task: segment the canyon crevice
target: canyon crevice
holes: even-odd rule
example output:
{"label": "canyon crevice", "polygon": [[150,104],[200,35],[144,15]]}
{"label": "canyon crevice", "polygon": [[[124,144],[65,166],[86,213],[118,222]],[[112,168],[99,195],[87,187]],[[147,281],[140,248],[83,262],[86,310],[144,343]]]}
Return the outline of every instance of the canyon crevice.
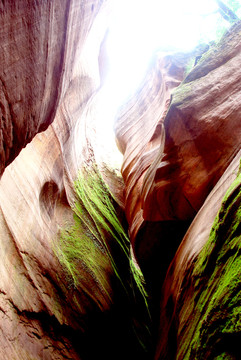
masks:
{"label": "canyon crevice", "polygon": [[0,158],[1,162],[0,199],[0,333],[0,359],[133,359],[155,359],[164,360],[237,358],[240,327],[239,259],[240,255],[240,218],[241,58],[241,23],[235,24],[217,44],[212,44],[193,68],[187,73],[187,66],[196,53],[155,54],[137,92],[117,110],[114,127],[115,137],[109,137],[104,84],[108,65],[105,48],[111,5],[108,1],[22,1],[1,2],[0,57]]}

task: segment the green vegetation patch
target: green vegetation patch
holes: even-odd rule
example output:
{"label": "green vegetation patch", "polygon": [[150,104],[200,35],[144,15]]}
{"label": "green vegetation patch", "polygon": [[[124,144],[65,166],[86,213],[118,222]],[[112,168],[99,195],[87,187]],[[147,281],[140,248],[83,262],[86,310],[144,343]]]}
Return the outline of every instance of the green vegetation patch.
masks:
{"label": "green vegetation patch", "polygon": [[74,186],[76,193],[76,200],[73,207],[74,217],[74,225],[67,227],[61,231],[59,240],[57,244],[56,253],[66,273],[69,284],[77,288],[83,285],[83,275],[86,271],[91,275],[97,286],[99,286],[110,299],[110,281],[111,273],[115,275],[125,288],[125,285],[119,270],[119,265],[115,258],[114,254],[123,255],[128,261],[129,257],[129,240],[124,229],[119,220],[109,191],[106,186],[99,172],[94,168],[90,170],[85,169],[79,174]]}
{"label": "green vegetation patch", "polygon": [[60,236],[59,243],[58,241],[56,252],[65,272],[68,286],[73,287],[77,289],[80,285],[88,293],[91,291],[85,286],[87,273],[91,276],[92,284],[100,288],[100,289],[108,299],[108,301],[111,300],[111,291],[109,283],[110,271],[110,264],[109,259],[106,255],[105,251],[96,243],[96,240],[92,234],[75,213],[74,218],[75,224],[72,226],[62,230]]}
{"label": "green vegetation patch", "polygon": [[[61,230],[59,238],[55,246],[55,252],[63,268],[68,286],[85,293],[101,308],[103,300],[109,304],[119,302],[123,308],[125,305],[131,319],[132,329],[137,335],[144,349],[149,338],[148,321],[150,321],[145,283],[142,271],[132,262],[130,254],[130,242],[127,234],[118,217],[117,208],[108,188],[95,165],[91,168],[84,168],[79,174],[74,186],[76,193],[76,200],[73,207],[74,217],[74,224]],[[75,304],[77,308],[81,309],[81,304]]]}
{"label": "green vegetation patch", "polygon": [[223,200],[221,208],[215,220],[207,243],[197,258],[191,275],[193,290],[193,296],[190,303],[193,308],[193,316],[189,325],[189,330],[180,342],[180,347],[179,351],[183,354],[183,359],[228,359],[237,358],[240,354],[239,343],[241,339],[241,225],[241,174],[239,173],[236,179],[228,190]]}

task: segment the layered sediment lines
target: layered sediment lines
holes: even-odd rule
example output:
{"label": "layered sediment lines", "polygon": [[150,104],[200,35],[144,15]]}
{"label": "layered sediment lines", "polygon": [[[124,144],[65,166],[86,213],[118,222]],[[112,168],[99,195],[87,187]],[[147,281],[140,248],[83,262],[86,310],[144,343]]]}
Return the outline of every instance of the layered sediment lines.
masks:
{"label": "layered sediment lines", "polygon": [[[155,359],[180,359],[197,357],[211,359],[219,347],[218,343],[225,337],[225,331],[222,337],[218,323],[225,325],[225,315],[232,303],[236,307],[239,302],[233,303],[234,294],[229,291],[225,292],[221,281],[223,264],[218,259],[222,253],[227,252],[225,260],[228,269],[230,261],[237,260],[239,256],[232,251],[232,239],[225,244],[221,237],[227,238],[232,229],[227,225],[222,228],[222,233],[217,236],[214,242],[207,251],[206,257],[204,257],[202,267],[198,266],[198,260],[203,249],[207,245],[215,218],[218,214],[224,197],[228,189],[236,179],[240,165],[241,151],[239,151],[205,201],[192,223],[179,247],[177,252],[169,267],[162,290],[160,315],[159,341]],[[236,280],[231,276],[226,279],[226,285],[231,290]],[[203,344],[204,357],[199,346],[204,341],[204,336],[211,341],[209,345]],[[229,328],[230,340],[233,334],[235,339],[236,330]],[[215,299],[213,289],[220,294],[220,298]],[[202,336],[199,331],[201,325],[206,335]],[[202,309],[208,308],[208,304],[213,304],[207,313]],[[227,343],[222,350],[229,352]],[[211,315],[209,324],[206,317]],[[215,327],[213,319],[218,320]],[[240,236],[239,229],[235,236]],[[212,260],[207,258],[212,253]],[[237,345],[233,344],[234,353]],[[196,347],[193,339],[197,340]],[[222,307],[222,314],[218,306]],[[205,346],[210,347],[204,351]],[[198,299],[202,299],[201,305]],[[218,301],[219,305],[214,303]]]}
{"label": "layered sediment lines", "polygon": [[136,96],[121,111],[116,126],[116,131],[119,147],[124,155],[122,172],[125,183],[126,205],[126,212],[130,227],[131,236],[134,240],[143,221],[191,220],[199,210],[207,196],[239,149],[241,132],[240,121],[240,60],[240,37],[239,32],[240,24],[236,24],[219,44],[211,48],[189,74],[180,86],[173,90],[183,79],[185,63],[180,62],[178,67],[178,56],[173,58],[174,64],[167,66],[164,59],[162,63],[158,61],[146,78],[142,87]]}
{"label": "layered sediment lines", "polygon": [[150,165],[154,162],[160,152],[165,140],[165,133],[163,127],[163,123],[170,103],[171,91],[180,84],[184,76],[185,65],[188,58],[167,56],[163,58],[157,56],[153,61],[142,85],[136,94],[120,111],[115,126],[115,130],[118,146],[123,155],[122,173],[125,184],[125,210],[128,222],[131,239],[135,238],[140,227],[143,222],[143,196],[145,197],[143,190],[143,184],[146,175],[150,181],[154,178],[149,172]]}
{"label": "layered sediment lines", "polygon": [[[84,282],[77,288],[69,280],[68,275],[57,259],[55,249],[62,229],[74,224],[72,207],[77,197],[73,184],[81,167],[96,162],[99,150],[107,142],[99,137],[97,142],[92,123],[97,121],[99,102],[97,91],[101,81],[98,57],[108,24],[107,17],[108,8],[99,1],[48,1],[42,2],[22,1],[1,3],[1,19],[4,25],[1,29],[1,103],[1,172],[6,168],[1,178],[0,187],[1,246],[2,252],[0,263],[1,272],[0,291],[1,310],[0,315],[1,342],[0,358],[17,359],[78,359],[84,356],[93,357],[97,348],[108,356],[108,349],[105,349],[102,313],[109,310],[113,300],[110,292],[110,299],[105,296],[104,291],[88,271],[80,263],[80,271]],[[113,171],[108,184],[119,184],[112,192],[121,203],[122,181]],[[102,157],[102,172],[109,175],[108,151]],[[109,275],[114,272],[107,260],[107,265],[102,270],[111,285]],[[96,347],[88,348],[92,330],[96,335]]]}
{"label": "layered sediment lines", "polygon": [[[74,183],[81,169],[97,169],[107,187],[107,196],[121,221],[124,209],[129,227],[134,264],[144,264],[143,258],[148,257],[145,270],[156,308],[153,312],[160,331],[152,336],[157,342],[156,359],[209,358],[221,355],[229,335],[224,340],[220,337],[221,327],[212,339],[212,326],[208,328],[207,321],[216,328],[219,313],[217,302],[214,311],[204,301],[212,302],[211,291],[206,293],[204,280],[209,280],[209,289],[214,289],[218,299],[222,298],[218,282],[225,259],[237,259],[240,250],[235,242],[240,236],[240,226],[235,223],[240,206],[237,194],[239,188],[237,184],[222,206],[222,198],[237,174],[240,155],[241,124],[240,120],[241,106],[241,24],[235,25],[218,45],[213,46],[186,77],[185,66],[193,54],[158,55],[154,58],[139,90],[120,110],[115,127],[117,145],[123,154],[122,179],[119,173],[118,151],[104,126],[108,112],[103,105],[107,103],[101,88],[106,74],[105,44],[108,14],[108,1],[23,1],[1,2],[0,15],[2,26],[0,30],[0,171],[2,175],[0,183],[0,271],[0,358],[15,359],[91,359],[100,356],[106,359],[136,357],[135,343],[130,335],[131,322],[125,322],[135,309],[125,308],[115,283],[110,259],[100,243],[97,252],[103,260],[100,265],[102,281],[97,282],[86,264],[77,261],[82,282],[77,286],[64,268],[55,250],[63,228],[68,229],[75,224],[73,210],[76,204],[76,193]],[[223,327],[225,334],[239,332],[239,327],[229,325],[238,318],[237,302],[233,308],[231,300],[239,289],[232,282],[227,285],[231,289],[221,309],[227,316]],[[216,225],[218,248],[214,245],[206,263],[202,253],[207,245],[212,224],[221,205],[223,211],[219,214],[220,224],[227,211],[227,226]],[[89,239],[95,238],[91,230],[98,228],[110,245],[113,237],[102,218],[103,228],[86,215],[82,205],[79,214],[80,219],[89,218]],[[163,286],[159,272],[166,273],[165,266],[170,264],[171,250],[175,252],[182,232],[193,219],[192,224],[185,236],[170,266]],[[98,218],[97,204],[85,196],[86,201]],[[203,299],[198,309],[194,306],[197,299]],[[215,350],[219,336],[223,345]],[[125,267],[123,273],[126,278],[130,267]],[[219,240],[218,232],[228,234]],[[205,338],[211,350],[204,349]],[[199,341],[197,346],[192,341],[192,336]],[[231,244],[225,243],[232,233]]]}
{"label": "layered sediment lines", "polygon": [[[178,228],[194,219],[169,269],[162,291],[159,342],[155,359],[212,358],[221,354],[223,347],[225,354],[232,354],[232,350],[226,348],[228,335],[222,336],[218,321],[222,322],[225,331],[236,345],[236,334],[238,327],[231,327],[231,316],[226,317],[218,313],[217,301],[222,301],[218,279],[221,275],[222,263],[216,263],[216,269],[213,263],[221,261],[223,251],[232,264],[232,250],[228,250],[234,240],[229,235],[234,231],[232,227],[239,213],[238,208],[234,219],[226,213],[230,228],[225,228],[231,244],[223,242],[206,262],[203,258],[202,268],[195,267],[195,263],[209,240],[209,234],[215,217],[221,205],[223,197],[232,181],[236,177],[239,164],[241,129],[240,115],[241,111],[241,78],[240,65],[241,61],[240,32],[241,26],[240,22],[232,27],[218,44],[213,46],[202,57],[200,61],[185,78],[182,83],[171,92],[168,87],[164,63],[153,66],[152,70],[155,76],[147,76],[139,93],[128,103],[122,109],[117,120],[116,130],[119,147],[124,155],[122,172],[125,183],[125,209],[130,228],[133,253],[144,268],[148,281],[152,282],[152,295],[159,296],[166,268],[160,270],[171,252],[178,246]],[[232,290],[225,292],[227,299],[222,302],[222,311],[226,313],[231,309],[233,297],[236,290],[233,277],[227,284]],[[205,291],[205,277],[208,272],[210,279],[208,285],[210,290]],[[218,232],[225,231],[223,226],[217,232],[216,241],[225,241]],[[168,76],[175,78],[176,74],[171,65]],[[214,288],[218,300],[212,300],[212,292]],[[199,308],[194,307],[200,296]],[[207,304],[213,301],[215,310]],[[206,319],[210,319],[212,325],[208,326]],[[235,252],[234,261],[238,261],[238,256]],[[235,235],[240,236],[239,226]],[[232,209],[239,203],[235,200]],[[201,326],[197,319],[205,322]],[[225,204],[227,213],[231,210]],[[197,289],[199,282],[203,287]],[[196,346],[192,337],[198,341]],[[212,327],[217,326],[216,333]],[[203,311],[207,306],[208,312]],[[209,345],[205,346],[205,339]],[[199,274],[201,279],[197,281]],[[196,318],[192,319],[194,313]]]}
{"label": "layered sediment lines", "polygon": [[[172,157],[178,161],[179,168],[168,176],[168,183],[174,182],[168,205],[169,214],[182,218],[191,215],[191,207],[196,211],[201,207],[186,234],[170,266],[162,289],[159,342],[155,359],[187,359],[200,358],[211,359],[221,356],[238,356],[237,334],[240,330],[238,323],[233,327],[239,307],[240,297],[236,284],[239,273],[239,268],[240,210],[240,180],[235,180],[240,170],[240,137],[241,133],[240,110],[240,83],[241,73],[239,72],[241,59],[240,36],[241,23],[237,23],[227,34],[216,48],[212,49],[187,77],[182,85],[173,96],[173,102],[165,121],[166,125],[166,158],[171,163]],[[167,189],[164,183],[160,182],[161,187],[157,185],[156,197]],[[189,205],[178,209],[182,195],[188,200]],[[172,111],[175,121],[171,127]],[[168,149],[173,156],[168,157]]]}
{"label": "layered sediment lines", "polygon": [[203,58],[185,79],[183,84],[174,91],[171,105],[164,122],[166,137],[164,152],[164,156],[161,162],[154,166],[155,176],[152,184],[144,202],[144,218],[150,220],[169,220],[176,218],[184,220],[193,217],[203,203],[206,197],[223,173],[239,149],[241,132],[240,121],[240,115],[241,87],[240,83],[241,73],[239,69],[241,58],[240,35],[240,24],[238,24],[214,47],[210,49],[208,53],[204,54]]}
{"label": "layered sediment lines", "polygon": [[2,26],[0,32],[0,61],[1,65],[0,76],[0,122],[1,126],[0,147],[0,174],[4,169],[33,138],[37,133],[46,129],[53,120],[57,109],[68,87],[76,61],[76,56],[81,50],[97,13],[103,1],[94,2],[90,1],[81,2],[77,1],[51,1],[37,2],[21,0],[17,2],[12,1],[2,2],[0,6],[0,18]]}

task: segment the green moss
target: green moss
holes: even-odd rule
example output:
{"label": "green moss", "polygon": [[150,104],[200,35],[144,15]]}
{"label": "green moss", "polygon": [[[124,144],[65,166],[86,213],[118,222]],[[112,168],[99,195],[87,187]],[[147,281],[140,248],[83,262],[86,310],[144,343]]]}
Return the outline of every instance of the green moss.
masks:
{"label": "green moss", "polygon": [[[60,239],[57,245],[56,252],[66,274],[66,277],[69,287],[73,287],[77,288],[81,283],[82,287],[86,276],[86,272],[90,274],[95,283],[105,294],[111,300],[110,291],[110,287],[108,281],[108,276],[109,260],[105,253],[97,243],[92,235],[80,220],[79,216],[74,216],[75,224],[72,226],[62,230],[60,235]],[[90,290],[86,289],[84,290],[88,291]]]}
{"label": "green moss", "polygon": [[[92,166],[92,169],[87,168],[83,169],[79,174],[74,186],[76,193],[76,200],[73,207],[74,217],[74,224],[63,229],[55,246],[55,252],[62,266],[66,276],[66,280],[69,286],[83,291],[93,298],[93,294],[98,290],[97,297],[93,299],[98,303],[99,299],[99,293],[101,292],[105,299],[110,304],[115,301],[116,295],[120,298],[125,298],[129,308],[128,310],[133,312],[134,323],[138,323],[135,330],[141,342],[145,343],[147,339],[141,335],[147,331],[144,329],[146,326],[145,320],[141,326],[137,319],[139,315],[136,312],[136,308],[141,308],[141,318],[144,312],[148,312],[148,307],[147,294],[145,290],[145,284],[143,275],[140,269],[136,267],[130,259],[130,242],[128,236],[119,219],[115,204],[108,188],[104,182],[96,166]],[[86,274],[89,274],[89,281],[86,280]],[[144,306],[140,306],[140,302],[143,302]]]}
{"label": "green moss", "polygon": [[68,282],[76,287],[82,284],[81,269],[83,273],[83,268],[92,276],[98,286],[109,296],[109,290],[108,276],[104,274],[110,270],[107,269],[111,267],[115,275],[125,288],[125,285],[118,267],[118,263],[114,258],[113,253],[120,253],[124,255],[127,260],[129,257],[129,240],[119,220],[109,192],[101,177],[99,172],[94,169],[88,172],[86,168],[78,177],[74,184],[76,195],[76,200],[73,208],[74,216],[74,225],[61,230],[60,238],[56,246],[56,253],[65,271],[68,275]]}
{"label": "green moss", "polygon": [[194,55],[188,62],[185,69],[185,76],[187,76],[188,72],[189,74],[192,69],[193,69],[195,62],[196,57]]}
{"label": "green moss", "polygon": [[124,283],[118,270],[118,266],[112,254],[113,244],[117,245],[123,254],[127,259],[129,256],[129,240],[119,220],[108,190],[99,173],[95,170],[93,170],[89,173],[86,171],[85,175],[80,175],[75,183],[75,187],[78,198],[76,205],[75,211],[77,215],[85,225],[92,237],[100,246],[104,248],[109,258],[114,271],[119,280],[124,287]]}
{"label": "green moss", "polygon": [[[194,266],[191,277],[192,278],[193,294],[190,304],[193,308],[193,318],[188,326],[188,330],[180,343],[180,353],[184,354],[183,359],[230,359],[236,354],[241,332],[241,287],[240,285],[241,273],[241,175],[240,173],[228,190],[225,196],[220,210],[214,222],[208,242],[199,255]],[[230,343],[234,345],[230,351]],[[226,351],[222,351],[222,355],[218,355],[222,349]]]}
{"label": "green moss", "polygon": [[131,257],[130,262],[130,267],[132,275],[135,281],[135,284],[142,297],[144,300],[145,305],[149,315],[150,316],[148,301],[148,295],[146,289],[146,285],[145,280],[143,274],[141,270],[138,266],[137,267]]}
{"label": "green moss", "polygon": [[179,85],[179,86],[175,88],[172,94],[173,97],[172,98],[171,106],[175,106],[178,107],[179,105],[184,103],[188,98],[193,96],[193,93],[192,88],[193,84],[191,83],[184,83],[184,82]]}
{"label": "green moss", "polygon": [[219,355],[214,358],[214,360],[236,360],[236,357],[232,356],[231,354],[223,353]]}

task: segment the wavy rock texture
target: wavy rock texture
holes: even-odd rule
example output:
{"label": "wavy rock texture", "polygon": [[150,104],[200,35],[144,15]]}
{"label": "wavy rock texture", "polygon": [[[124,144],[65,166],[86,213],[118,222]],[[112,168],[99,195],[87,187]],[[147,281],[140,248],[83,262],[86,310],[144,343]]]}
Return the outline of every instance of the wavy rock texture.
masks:
{"label": "wavy rock texture", "polygon": [[[101,1],[31,2],[23,2],[1,4],[1,15],[4,21],[1,38],[3,71],[4,97],[1,101],[2,121],[2,148],[1,169],[13,160],[22,148],[34,137],[30,143],[5,170],[0,183],[1,223],[1,278],[0,285],[1,307],[0,315],[1,341],[0,357],[11,359],[72,359],[104,357],[112,358],[111,348],[119,349],[117,357],[123,358],[126,351],[132,353],[132,335],[128,334],[129,324],[124,310],[126,299],[116,282],[113,270],[106,252],[102,249],[101,273],[109,289],[108,295],[82,263],[78,264],[82,282],[77,285],[59,262],[61,255],[55,256],[61,228],[68,228],[74,224],[72,207],[77,198],[73,184],[80,168],[98,163],[102,174],[107,180],[117,202],[123,206],[123,186],[121,178],[115,171],[109,153],[113,154],[113,140],[108,142],[94,132],[95,124],[106,115],[100,112],[101,95],[97,91],[105,74],[99,72],[99,54],[104,57],[102,42],[107,28],[108,9]],[[33,136],[53,122],[44,133]],[[120,339],[122,326],[127,328]]]}
{"label": "wavy rock texture", "polygon": [[[236,327],[231,325],[239,315],[240,293],[235,285],[239,276],[238,271],[239,251],[236,242],[240,237],[239,226],[240,222],[239,209],[240,193],[233,198],[238,185],[231,195],[225,199],[221,207],[222,200],[229,186],[235,178],[238,171],[240,156],[239,152],[211,193],[198,213],[180,246],[170,267],[165,281],[161,303],[161,317],[160,328],[169,327],[165,333],[161,330],[159,346],[156,355],[157,359],[192,359],[237,358],[239,353],[237,349],[238,335],[238,322]],[[233,27],[217,47],[210,51],[197,67],[188,75],[183,85],[174,95],[173,110],[179,123],[167,132],[167,145],[169,140],[176,159],[181,160],[181,171],[174,172],[175,179],[182,179],[182,192],[196,211],[202,200],[240,148],[241,125],[239,116],[240,112],[240,76],[239,71],[240,55],[240,23]],[[174,138],[177,130],[181,131],[184,125],[186,142],[184,148],[175,145]],[[180,154],[186,154],[186,147],[193,157],[185,165]],[[195,99],[200,89],[205,95],[199,94],[197,103]],[[171,110],[166,119],[168,124],[171,119]],[[190,212],[183,211],[184,217]],[[206,110],[198,111],[199,106]],[[188,133],[193,135],[191,142]],[[213,225],[215,215],[217,219]]]}
{"label": "wavy rock texture", "polygon": [[[240,23],[218,45],[211,49],[185,79],[182,85],[178,86],[184,75],[185,62],[178,62],[178,57],[174,57],[174,64],[167,58],[163,59],[164,64],[157,64],[152,74],[149,75],[136,97],[124,107],[117,121],[116,130],[119,147],[124,155],[122,171],[126,189],[126,211],[130,226],[131,235],[134,239],[143,220],[153,221],[184,220],[192,219],[217,181],[240,147],[240,80],[239,66],[240,60]],[[177,86],[176,90],[172,91],[172,100],[169,108],[171,90]],[[164,132],[161,128],[164,121]]]}
{"label": "wavy rock texture", "polygon": [[134,240],[139,229],[143,221],[143,198],[142,194],[145,175],[151,182],[153,175],[148,173],[150,166],[157,157],[164,142],[164,138],[163,123],[170,103],[171,91],[180,84],[184,77],[185,67],[190,57],[181,55],[175,57],[169,56],[155,58],[145,79],[137,94],[120,110],[115,126],[115,130],[118,146],[124,156],[122,168],[122,173],[125,184],[125,211],[129,225],[130,237]]}
{"label": "wavy rock texture", "polygon": [[[1,28],[0,120],[1,124],[0,152],[2,177],[0,183],[0,245],[1,249],[0,266],[1,271],[0,288],[0,359],[127,359],[131,358],[150,359],[157,342],[156,359],[201,359],[238,355],[226,346],[230,333],[239,333],[239,325],[232,327],[231,322],[239,320],[238,299],[233,306],[231,299],[238,294],[238,287],[223,277],[225,259],[230,259],[228,266],[232,270],[232,259],[238,259],[239,249],[236,241],[240,228],[236,225],[239,212],[238,185],[226,199],[219,215],[226,219],[222,225],[214,227],[213,237],[208,244],[209,232],[224,194],[237,173],[240,144],[240,24],[236,25],[217,46],[212,48],[185,79],[185,66],[193,54],[159,55],[154,59],[139,91],[120,111],[116,124],[117,145],[124,155],[121,179],[119,155],[112,138],[107,139],[106,117],[111,119],[102,87],[106,74],[105,42],[110,8],[105,1],[2,1],[0,6]],[[128,242],[125,232],[128,228],[131,240],[131,254],[137,271],[140,264],[146,276],[147,288],[150,292],[150,309],[153,321],[152,334],[152,349],[147,353],[139,346],[132,329],[134,317],[135,329],[144,343],[141,323],[139,297],[135,303],[129,292],[131,279],[129,261],[116,240],[123,238]],[[219,276],[230,289],[219,310],[218,303],[222,298],[223,287],[219,288]],[[164,285],[160,304],[160,291],[167,268],[173,258]],[[217,247],[214,242],[220,233],[227,234],[231,247],[222,235]],[[69,249],[79,236],[82,247]],[[225,313],[220,324],[216,319],[220,310]],[[204,307],[206,297],[214,307]],[[186,235],[175,257],[175,253],[186,230]],[[230,337],[235,345],[239,335]],[[187,232],[188,224],[198,215]],[[212,288],[218,301],[212,299]],[[124,222],[123,209],[129,225]],[[204,289],[208,278],[208,291]]]}
{"label": "wavy rock texture", "polygon": [[[152,79],[148,78],[140,93],[128,104],[120,112],[116,127],[119,147],[124,155],[122,171],[125,184],[125,209],[129,223],[133,253],[144,272],[155,309],[160,295],[161,284],[165,277],[166,271],[184,234],[187,230],[190,221],[195,217],[208,195],[236,155],[240,148],[241,123],[240,118],[241,91],[240,86],[240,63],[241,59],[240,36],[241,23],[238,23],[227,33],[220,43],[214,46],[206,53],[181,84],[172,91],[171,102],[168,82],[163,74],[165,67],[161,69],[157,80],[156,76]],[[176,353],[179,359],[184,359],[189,350],[184,354],[178,346],[183,346],[182,340],[183,332],[179,320],[188,324],[191,318],[187,316],[189,300],[193,289],[191,285],[180,295],[175,287],[179,281],[183,284],[188,273],[186,269],[195,258],[191,257],[188,263],[177,256],[175,260],[175,270],[171,267],[169,278],[165,284],[161,310],[161,323],[157,322],[161,330],[156,358],[163,359],[175,359]],[[207,239],[214,218],[210,214],[217,213],[224,191],[219,196],[219,204],[206,202],[205,214],[197,224],[195,235],[190,238],[189,248],[200,252]],[[206,354],[199,352],[191,352],[190,358],[205,358]],[[174,281],[172,292],[177,291],[178,301],[168,300],[173,296],[169,288]],[[171,66],[168,73],[173,78],[181,73]],[[191,345],[188,331],[184,338],[186,349]],[[187,305],[181,308],[181,316],[178,312],[187,299]],[[202,237],[205,228],[206,238]],[[179,270],[183,267],[185,275]],[[145,90],[145,84],[150,91]]]}
{"label": "wavy rock texture", "polygon": [[[238,253],[232,249],[231,239],[226,243],[222,238],[228,237],[231,227],[228,223],[221,229],[222,237],[216,239],[211,249],[207,244],[212,226],[221,206],[225,193],[236,178],[240,164],[241,152],[239,152],[207,198],[188,230],[168,270],[163,287],[163,293],[161,303],[161,312],[159,343],[155,359],[190,359],[194,358],[207,359],[217,358],[213,354],[224,345],[219,344],[226,336],[221,334],[218,324],[229,310],[229,304],[232,304],[234,294],[223,289],[224,280],[222,276],[223,266],[222,261],[217,262],[221,253],[226,254],[225,266],[230,267],[229,262],[239,258]],[[238,279],[238,273],[235,280],[229,274],[225,274],[227,289],[232,287],[234,281]],[[206,244],[206,256],[202,258],[203,262],[201,270],[198,263]],[[229,334],[233,345],[235,345],[235,330],[230,329]],[[212,339],[208,345],[206,335],[200,334],[200,325],[203,331]],[[210,319],[210,324],[208,318],[211,314],[217,319],[217,323]],[[207,308],[209,303],[212,304],[207,313],[199,307]],[[221,296],[215,299],[213,291],[219,292]],[[238,228],[235,237],[241,237]],[[226,357],[229,351],[228,346],[222,350],[227,352]],[[198,345],[198,351],[192,350]],[[199,347],[202,342],[203,352]],[[214,247],[220,242],[218,249]],[[202,299],[201,306],[198,299]],[[203,350],[208,346],[208,351]],[[237,204],[236,210],[240,209]],[[231,335],[233,331],[233,340]]]}
{"label": "wavy rock texture", "polygon": [[154,165],[150,171],[155,173],[154,180],[145,196],[144,205],[144,219],[155,220],[189,219],[198,211],[204,200],[224,171],[240,147],[241,130],[240,125],[240,77],[239,66],[241,54],[240,39],[240,33],[241,25],[239,24],[216,46],[209,51],[200,62],[186,78],[183,84],[174,92],[171,105],[164,123],[166,135],[164,153],[165,155],[160,163]]}
{"label": "wavy rock texture", "polygon": [[56,110],[69,85],[74,65],[76,61],[77,45],[80,50],[84,43],[102,1],[87,1],[83,2],[62,0],[40,2],[20,0],[3,2],[0,5],[0,20],[2,25],[0,32],[1,45],[0,58],[1,65],[0,76],[1,129],[0,146],[0,171],[1,175],[6,165],[13,160],[24,146],[31,141],[37,133],[46,129],[55,117]]}

